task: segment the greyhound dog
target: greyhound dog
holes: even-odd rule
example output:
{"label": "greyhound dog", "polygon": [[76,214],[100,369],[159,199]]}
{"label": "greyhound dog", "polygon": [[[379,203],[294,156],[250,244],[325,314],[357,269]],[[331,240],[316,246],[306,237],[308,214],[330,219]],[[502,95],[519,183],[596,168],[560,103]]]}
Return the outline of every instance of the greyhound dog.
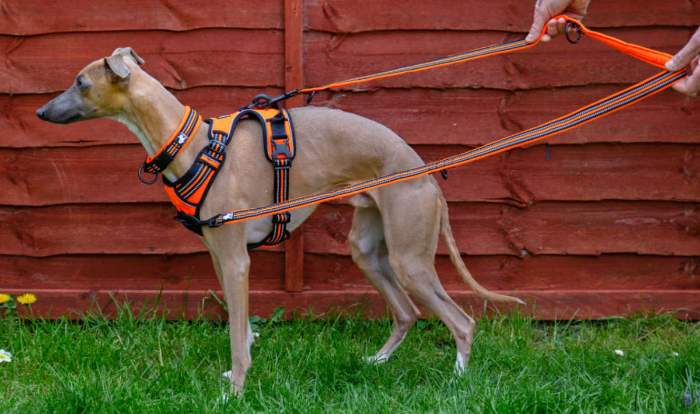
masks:
{"label": "greyhound dog", "polygon": [[[451,261],[463,279],[480,297],[492,301],[523,303],[520,299],[491,292],[474,280],[462,260],[450,227],[446,202],[434,177],[427,176],[366,192],[349,200],[355,208],[349,240],[354,261],[387,302],[393,318],[392,332],[386,342],[376,354],[365,359],[370,363],[385,362],[400,344],[421,313],[411,298],[416,300],[445,323],[454,337],[457,350],[455,372],[462,373],[469,358],[475,323],[448,295],[439,281],[434,264],[439,234],[445,239]],[[424,164],[421,158],[399,136],[383,125],[363,117],[338,110],[318,107],[290,109],[299,150],[290,177],[291,197],[327,190]],[[157,151],[182,119],[185,108],[168,90],[140,67],[145,62],[130,48],[119,48],[110,56],[90,63],[78,73],[73,84],[64,92],[37,110],[38,118],[60,124],[99,118],[111,118],[127,126],[137,137],[150,156]],[[251,363],[250,348],[253,338],[249,323],[249,255],[245,245],[261,241],[269,234],[272,225],[270,217],[216,228],[203,228],[202,240],[208,249],[228,306],[232,368],[229,375],[233,392],[240,395]],[[261,128],[257,122],[243,121],[235,131],[228,157],[202,208],[202,217],[208,217],[220,212],[266,205],[272,200],[273,185],[269,163],[262,154]],[[183,149],[163,173],[171,181],[181,176],[193,162],[199,150],[208,144],[206,128],[200,128],[192,134],[190,145]],[[292,212],[289,230],[299,227],[312,213],[314,206]]]}

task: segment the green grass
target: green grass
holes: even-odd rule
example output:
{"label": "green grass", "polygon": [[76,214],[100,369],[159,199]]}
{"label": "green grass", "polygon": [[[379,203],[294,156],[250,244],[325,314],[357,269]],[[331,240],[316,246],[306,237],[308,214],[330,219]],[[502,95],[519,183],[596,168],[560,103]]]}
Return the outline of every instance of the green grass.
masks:
{"label": "green grass", "polygon": [[[452,375],[455,348],[448,332],[440,322],[422,321],[412,330],[391,361],[379,366],[368,366],[360,360],[382,345],[390,329],[389,321],[366,321],[359,318],[323,320],[303,318],[287,322],[256,322],[260,336],[253,347],[253,363],[243,398],[221,402],[220,396],[227,387],[220,374],[229,369],[227,325],[208,321],[172,322],[134,318],[126,315],[113,322],[94,317],[78,323],[63,321],[22,321],[12,318],[0,319],[0,347],[13,353],[14,361],[0,365],[0,413],[16,413],[287,412],[356,412],[369,413],[430,412],[495,412],[499,413],[590,412],[686,413],[700,411],[700,401],[687,408],[683,402],[684,391],[700,392],[700,326],[663,317],[572,323],[541,323],[513,316],[481,320],[478,329],[467,374],[459,378]],[[614,349],[623,349],[625,357],[615,356]]]}

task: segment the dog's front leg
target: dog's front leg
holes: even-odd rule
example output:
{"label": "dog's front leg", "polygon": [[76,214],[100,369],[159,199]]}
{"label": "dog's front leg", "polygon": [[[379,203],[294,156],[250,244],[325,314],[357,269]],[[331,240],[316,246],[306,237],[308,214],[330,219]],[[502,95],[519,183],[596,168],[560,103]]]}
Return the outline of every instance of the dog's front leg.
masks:
{"label": "dog's front leg", "polygon": [[231,225],[205,234],[205,241],[210,250],[224,294],[228,309],[232,368],[230,372],[231,389],[237,395],[241,395],[244,385],[247,371],[251,365],[249,329],[249,271],[250,259],[247,251],[243,229],[241,225]]}

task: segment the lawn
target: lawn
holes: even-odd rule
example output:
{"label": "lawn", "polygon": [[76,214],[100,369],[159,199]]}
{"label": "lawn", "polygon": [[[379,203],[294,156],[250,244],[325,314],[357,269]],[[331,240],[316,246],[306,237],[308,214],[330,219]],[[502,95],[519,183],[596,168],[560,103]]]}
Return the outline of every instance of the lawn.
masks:
{"label": "lawn", "polygon": [[253,347],[253,364],[243,398],[220,399],[227,386],[220,374],[229,369],[227,325],[213,321],[175,322],[130,317],[127,312],[114,322],[94,317],[79,322],[57,321],[20,321],[14,318],[0,319],[0,348],[12,352],[13,361],[0,364],[0,413],[85,413],[331,412],[394,413],[405,412],[487,412],[508,413],[577,412],[700,413],[700,381],[700,325],[676,321],[668,317],[643,317],[592,322],[542,323],[512,315],[480,320],[468,372],[463,377],[453,377],[454,346],[446,328],[437,321],[420,321],[391,361],[377,367],[364,364],[361,359],[381,346],[390,329],[389,320],[368,321],[357,318],[315,319],[307,316],[290,321],[253,319],[259,336]]}

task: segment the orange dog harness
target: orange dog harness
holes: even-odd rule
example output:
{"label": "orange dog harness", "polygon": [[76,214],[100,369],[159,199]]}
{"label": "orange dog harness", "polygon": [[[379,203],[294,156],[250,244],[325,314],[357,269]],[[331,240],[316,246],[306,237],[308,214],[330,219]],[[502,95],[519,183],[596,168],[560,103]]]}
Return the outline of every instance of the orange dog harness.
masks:
{"label": "orange dog harness", "polygon": [[[255,120],[261,125],[263,145],[266,158],[272,163],[274,175],[274,203],[280,203],[288,200],[289,190],[289,173],[296,151],[293,124],[289,113],[283,109],[252,106],[235,113],[203,121],[209,126],[208,136],[209,144],[200,151],[192,165],[181,177],[173,182],[163,177],[166,193],[177,211],[176,220],[195,233],[202,235],[200,215],[200,211],[208,193],[226,158],[226,150],[240,121],[247,119]],[[188,145],[192,134],[197,130],[202,122],[197,112],[186,106],[182,121],[178,128],[154,156],[147,158],[139,172],[139,177],[146,183],[153,183],[142,177],[144,171],[156,175],[164,170],[174,159],[178,152]],[[274,245],[286,240],[289,236],[286,226],[291,216],[288,211],[272,216],[273,228],[269,235],[261,242],[248,245],[249,250],[264,245]],[[267,103],[269,98],[260,94],[255,100],[260,104]]]}

